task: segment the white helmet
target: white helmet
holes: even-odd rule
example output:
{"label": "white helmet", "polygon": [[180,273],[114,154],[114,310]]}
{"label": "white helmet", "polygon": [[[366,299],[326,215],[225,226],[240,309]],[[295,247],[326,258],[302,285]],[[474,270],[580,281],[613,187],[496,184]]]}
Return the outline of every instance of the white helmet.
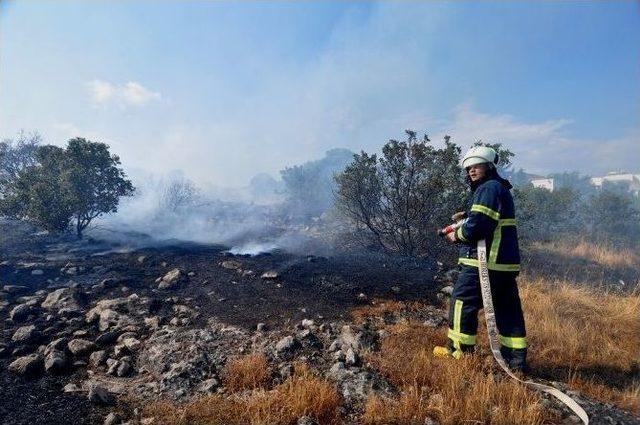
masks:
{"label": "white helmet", "polygon": [[499,159],[497,154],[495,150],[489,147],[483,146],[475,146],[470,148],[464,156],[462,162],[462,167],[466,169],[468,167],[475,165],[484,163],[488,163],[493,166],[497,165]]}

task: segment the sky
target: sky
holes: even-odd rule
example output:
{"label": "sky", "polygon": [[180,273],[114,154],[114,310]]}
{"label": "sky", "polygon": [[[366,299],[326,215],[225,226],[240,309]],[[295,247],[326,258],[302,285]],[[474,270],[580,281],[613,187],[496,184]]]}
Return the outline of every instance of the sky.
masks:
{"label": "sky", "polygon": [[162,174],[178,170],[201,185],[243,186],[257,173],[266,172],[276,177],[282,168],[322,157],[328,149],[339,148],[377,152],[388,139],[403,139],[405,128],[428,134],[437,145],[446,133],[465,149],[476,140],[502,143],[516,153],[515,165],[536,174],[575,170],[594,175],[616,170],[640,171],[640,3],[635,1],[595,2],[427,2],[407,1],[369,2],[79,1],[0,1],[0,138],[14,138],[19,130],[40,132],[45,142],[62,146],[73,136],[108,143],[129,172]]}

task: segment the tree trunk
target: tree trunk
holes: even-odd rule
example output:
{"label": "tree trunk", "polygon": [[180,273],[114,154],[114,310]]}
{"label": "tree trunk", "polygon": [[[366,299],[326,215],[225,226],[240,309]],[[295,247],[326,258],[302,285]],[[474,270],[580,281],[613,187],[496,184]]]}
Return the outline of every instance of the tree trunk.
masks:
{"label": "tree trunk", "polygon": [[77,237],[78,239],[82,239],[82,230],[80,217],[78,217],[77,220],[76,229]]}

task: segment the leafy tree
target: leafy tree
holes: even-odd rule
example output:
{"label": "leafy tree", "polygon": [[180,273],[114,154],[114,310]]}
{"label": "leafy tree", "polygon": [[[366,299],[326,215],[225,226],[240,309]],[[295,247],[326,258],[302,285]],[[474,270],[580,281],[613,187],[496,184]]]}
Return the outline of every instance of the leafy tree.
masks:
{"label": "leafy tree", "polygon": [[445,135],[444,148],[434,148],[426,135],[419,140],[414,131],[406,130],[406,141],[390,140],[382,149],[382,156],[362,152],[354,157],[354,161],[335,177],[338,187],[337,194],[337,206],[341,212],[354,222],[368,241],[387,252],[415,256],[439,254],[446,246],[436,235],[435,229],[450,221],[450,215],[462,206],[467,189],[459,162],[461,149]]}
{"label": "leafy tree", "polygon": [[579,213],[579,195],[578,191],[565,187],[553,191],[528,185],[514,190],[514,198],[519,225],[518,228],[519,234],[525,241],[550,240],[557,236],[577,229],[580,224]]}
{"label": "leafy tree", "polygon": [[584,208],[587,223],[594,238],[604,238],[612,240],[630,242],[637,242],[640,235],[640,212],[634,204],[632,197],[627,193],[619,193],[604,189],[590,197]]}
{"label": "leafy tree", "polygon": [[0,212],[13,217],[31,220],[51,231],[66,230],[72,223],[79,238],[92,220],[106,213],[116,212],[119,198],[133,194],[133,186],[119,166],[120,162],[118,155],[111,155],[106,144],[93,142],[80,138],[70,139],[66,149],[48,145],[39,147],[36,152],[36,164],[27,167],[20,171],[17,178],[10,184],[5,197],[0,204]]}
{"label": "leafy tree", "polygon": [[16,139],[4,139],[0,144],[0,197],[3,196],[7,186],[18,177],[18,173],[25,168],[35,164],[36,160],[36,151],[42,139],[38,133],[32,133],[28,135],[23,131],[20,131]]}

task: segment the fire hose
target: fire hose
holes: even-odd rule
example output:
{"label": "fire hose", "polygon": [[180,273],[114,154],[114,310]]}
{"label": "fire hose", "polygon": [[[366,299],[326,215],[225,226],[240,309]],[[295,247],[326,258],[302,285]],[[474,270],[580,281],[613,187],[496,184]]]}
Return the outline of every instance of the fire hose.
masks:
{"label": "fire hose", "polygon": [[[485,318],[489,341],[491,350],[495,359],[508,376],[523,384],[553,396],[570,408],[582,421],[585,425],[589,425],[589,417],[582,407],[573,399],[569,396],[556,388],[529,380],[522,380],[510,370],[504,359],[500,350],[499,336],[493,304],[487,259],[486,240],[478,240],[477,249],[479,264],[479,277]],[[452,232],[464,224],[467,219],[464,219],[446,227],[438,232],[442,236]]]}

